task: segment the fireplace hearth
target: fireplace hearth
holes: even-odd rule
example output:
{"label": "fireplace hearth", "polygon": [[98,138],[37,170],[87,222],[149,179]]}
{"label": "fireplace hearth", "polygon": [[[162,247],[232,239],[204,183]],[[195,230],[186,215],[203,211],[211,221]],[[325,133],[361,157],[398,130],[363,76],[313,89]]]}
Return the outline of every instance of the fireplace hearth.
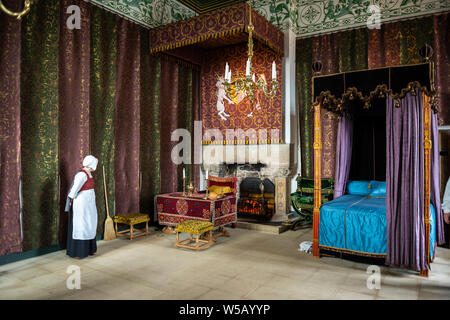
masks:
{"label": "fireplace hearth", "polygon": [[237,204],[238,218],[250,219],[260,221],[270,221],[275,212],[275,185],[268,179],[261,180],[260,178],[255,178],[251,177],[249,178],[245,178],[240,184],[240,195]]}

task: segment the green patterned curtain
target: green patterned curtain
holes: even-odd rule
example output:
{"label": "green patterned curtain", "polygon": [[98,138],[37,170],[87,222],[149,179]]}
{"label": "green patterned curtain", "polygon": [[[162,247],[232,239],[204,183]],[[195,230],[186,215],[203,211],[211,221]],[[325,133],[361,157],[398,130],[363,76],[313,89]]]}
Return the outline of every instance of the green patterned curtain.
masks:
{"label": "green patterned curtain", "polygon": [[345,72],[359,70],[363,69],[367,69],[368,65],[368,34],[367,29],[358,29],[345,32],[339,33],[339,72]]}
{"label": "green patterned curtain", "polygon": [[422,60],[418,52],[421,47],[427,43],[433,46],[433,16],[420,19],[408,20],[400,23],[399,39],[400,45],[400,65],[415,64],[422,62]]}
{"label": "green patterned curtain", "polygon": [[313,151],[312,147],[313,141],[313,124],[314,118],[311,109],[312,95],[311,86],[312,68],[311,70],[312,60],[312,38],[298,40],[297,43],[296,85],[298,92],[299,116],[301,159],[301,175],[305,177],[313,177]]}
{"label": "green patterned curtain", "polygon": [[[312,178],[314,173],[313,151],[313,131],[314,127],[313,114],[311,107],[312,99],[312,63],[316,61],[321,61],[323,65],[322,74],[327,74],[339,72],[343,72],[367,68],[367,49],[368,35],[366,29],[358,29],[320,37],[301,39],[297,41],[297,60],[296,77],[298,94],[299,112],[299,118],[301,142],[301,175],[307,177]],[[324,177],[334,177],[335,152],[334,143],[337,136],[337,118],[334,114],[325,112],[322,118],[323,152],[322,173]]]}
{"label": "green patterned curtain", "polygon": [[[20,81],[20,123],[20,151],[23,188],[23,245],[24,251],[62,244],[65,238],[65,216],[62,207],[73,168],[66,168],[67,159],[85,156],[87,152],[99,158],[99,166],[95,174],[98,217],[97,235],[103,235],[106,208],[102,170],[105,166],[109,213],[115,215],[116,171],[116,150],[117,75],[118,65],[128,63],[126,59],[119,61],[118,56],[119,37],[118,24],[121,18],[102,9],[76,0],[76,4],[82,6],[82,29],[87,22],[90,32],[79,33],[83,30],[66,31],[66,6],[73,3],[67,0],[55,1],[36,0],[33,4],[30,11],[22,20],[20,35],[21,54]],[[170,159],[161,159],[162,150],[167,147],[168,141],[161,141],[162,127],[186,128],[193,134],[193,121],[199,111],[193,107],[198,104],[198,97],[193,95],[193,76],[197,89],[199,84],[198,72],[191,67],[174,64],[174,82],[163,80],[161,57],[149,55],[149,31],[130,24],[134,36],[137,30],[141,42],[134,47],[137,61],[133,60],[133,66],[139,66],[133,78],[141,84],[140,88],[131,91],[122,89],[122,93],[139,102],[138,108],[141,119],[137,122],[138,149],[133,156],[122,152],[126,162],[131,158],[140,167],[139,209],[153,217],[153,199],[162,189],[161,171]],[[162,105],[161,92],[170,87],[172,94],[169,98],[177,100],[176,106],[166,101],[168,105],[178,108],[176,112],[169,113]],[[90,139],[88,143],[75,144],[71,149],[72,136]],[[121,118],[122,125],[136,124],[135,117]],[[130,45],[121,46],[124,58],[130,53]],[[192,178],[192,166],[187,166],[187,182]],[[84,111],[69,108],[72,102],[74,108],[81,103]],[[182,175],[172,171],[175,179],[179,179]],[[122,102],[122,110],[126,112],[125,98]],[[70,178],[59,176],[61,172]],[[79,164],[70,162],[74,168]],[[1,167],[9,165],[2,162]],[[88,112],[89,121],[85,121]]]}
{"label": "green patterned curtain", "polygon": [[155,223],[154,214],[154,196],[160,193],[160,160],[161,136],[160,105],[161,65],[160,56],[149,55],[149,41],[148,30],[142,29],[141,34],[141,105],[140,110],[141,114],[140,135],[140,145],[140,212],[149,214],[152,223]]}
{"label": "green patterned curtain", "polygon": [[23,186],[23,250],[29,250],[58,244],[59,185],[58,178],[58,81],[59,1],[45,1],[41,0],[33,4],[30,12],[23,18],[22,27],[21,87],[21,155]]}
{"label": "green patterned curtain", "polygon": [[90,91],[90,142],[91,154],[95,155],[99,160],[99,164],[96,173],[96,182],[95,187],[98,216],[98,222],[97,235],[103,235],[104,222],[106,217],[106,205],[102,171],[102,165],[105,169],[105,176],[107,191],[109,212],[110,216],[114,216],[114,196],[115,192],[114,163],[115,156],[114,151],[115,140],[114,135],[116,76],[117,31],[116,16],[95,6],[90,6],[91,12],[91,68]]}

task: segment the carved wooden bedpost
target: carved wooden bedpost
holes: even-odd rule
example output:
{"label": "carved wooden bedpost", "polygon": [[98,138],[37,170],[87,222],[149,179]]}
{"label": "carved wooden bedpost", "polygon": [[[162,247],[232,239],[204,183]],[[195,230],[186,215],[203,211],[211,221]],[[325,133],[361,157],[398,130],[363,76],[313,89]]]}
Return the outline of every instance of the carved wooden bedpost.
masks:
{"label": "carved wooden bedpost", "polygon": [[431,155],[432,142],[431,139],[431,111],[430,98],[423,91],[422,96],[423,113],[424,141],[424,215],[425,237],[425,252],[427,265],[427,269],[420,271],[420,276],[428,277],[428,270],[430,263],[430,220],[429,216],[430,202],[430,193]]}
{"label": "carved wooden bedpost", "polygon": [[317,258],[320,256],[319,251],[319,230],[320,218],[321,196],[321,152],[322,148],[321,125],[321,103],[314,104],[314,146],[313,144],[314,152],[314,198],[313,221],[313,257]]}

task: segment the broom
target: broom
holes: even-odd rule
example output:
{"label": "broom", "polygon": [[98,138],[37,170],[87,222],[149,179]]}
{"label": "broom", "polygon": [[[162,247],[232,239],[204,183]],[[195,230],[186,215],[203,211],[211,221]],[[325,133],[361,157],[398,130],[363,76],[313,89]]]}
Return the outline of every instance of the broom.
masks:
{"label": "broom", "polygon": [[105,176],[105,170],[103,165],[103,177],[104,187],[105,199],[106,203],[107,217],[105,221],[104,232],[104,240],[106,241],[116,239],[116,234],[114,228],[113,221],[109,215],[109,210],[107,194]]}

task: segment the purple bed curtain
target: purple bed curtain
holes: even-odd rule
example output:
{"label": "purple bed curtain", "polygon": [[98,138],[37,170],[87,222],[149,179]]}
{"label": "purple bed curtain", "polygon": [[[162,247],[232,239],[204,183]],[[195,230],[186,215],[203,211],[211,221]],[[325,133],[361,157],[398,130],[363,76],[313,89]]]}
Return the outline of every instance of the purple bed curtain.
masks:
{"label": "purple bed curtain", "polygon": [[334,199],[338,198],[344,194],[346,186],[349,176],[351,165],[352,152],[353,134],[353,120],[348,117],[347,115],[343,115],[339,120],[338,127],[336,154],[335,179],[334,190]]}
{"label": "purple bed curtain", "polygon": [[[432,111],[431,118],[431,139],[432,143],[431,156],[431,179],[430,183],[431,187],[431,202],[435,209],[436,213],[435,226],[436,224],[436,236],[437,244],[441,245],[445,243],[444,225],[440,197],[440,165],[438,125],[438,115]],[[433,255],[434,258],[434,252]]]}
{"label": "purple bed curtain", "polygon": [[424,217],[424,158],[422,94],[416,90],[416,95],[407,94],[405,98],[400,100],[400,107],[395,107],[395,101],[388,95],[386,103],[386,133],[387,137],[386,148],[387,157],[386,164],[386,204],[387,226],[387,250],[386,265],[405,268],[417,271],[427,270],[427,262],[425,258]]}

